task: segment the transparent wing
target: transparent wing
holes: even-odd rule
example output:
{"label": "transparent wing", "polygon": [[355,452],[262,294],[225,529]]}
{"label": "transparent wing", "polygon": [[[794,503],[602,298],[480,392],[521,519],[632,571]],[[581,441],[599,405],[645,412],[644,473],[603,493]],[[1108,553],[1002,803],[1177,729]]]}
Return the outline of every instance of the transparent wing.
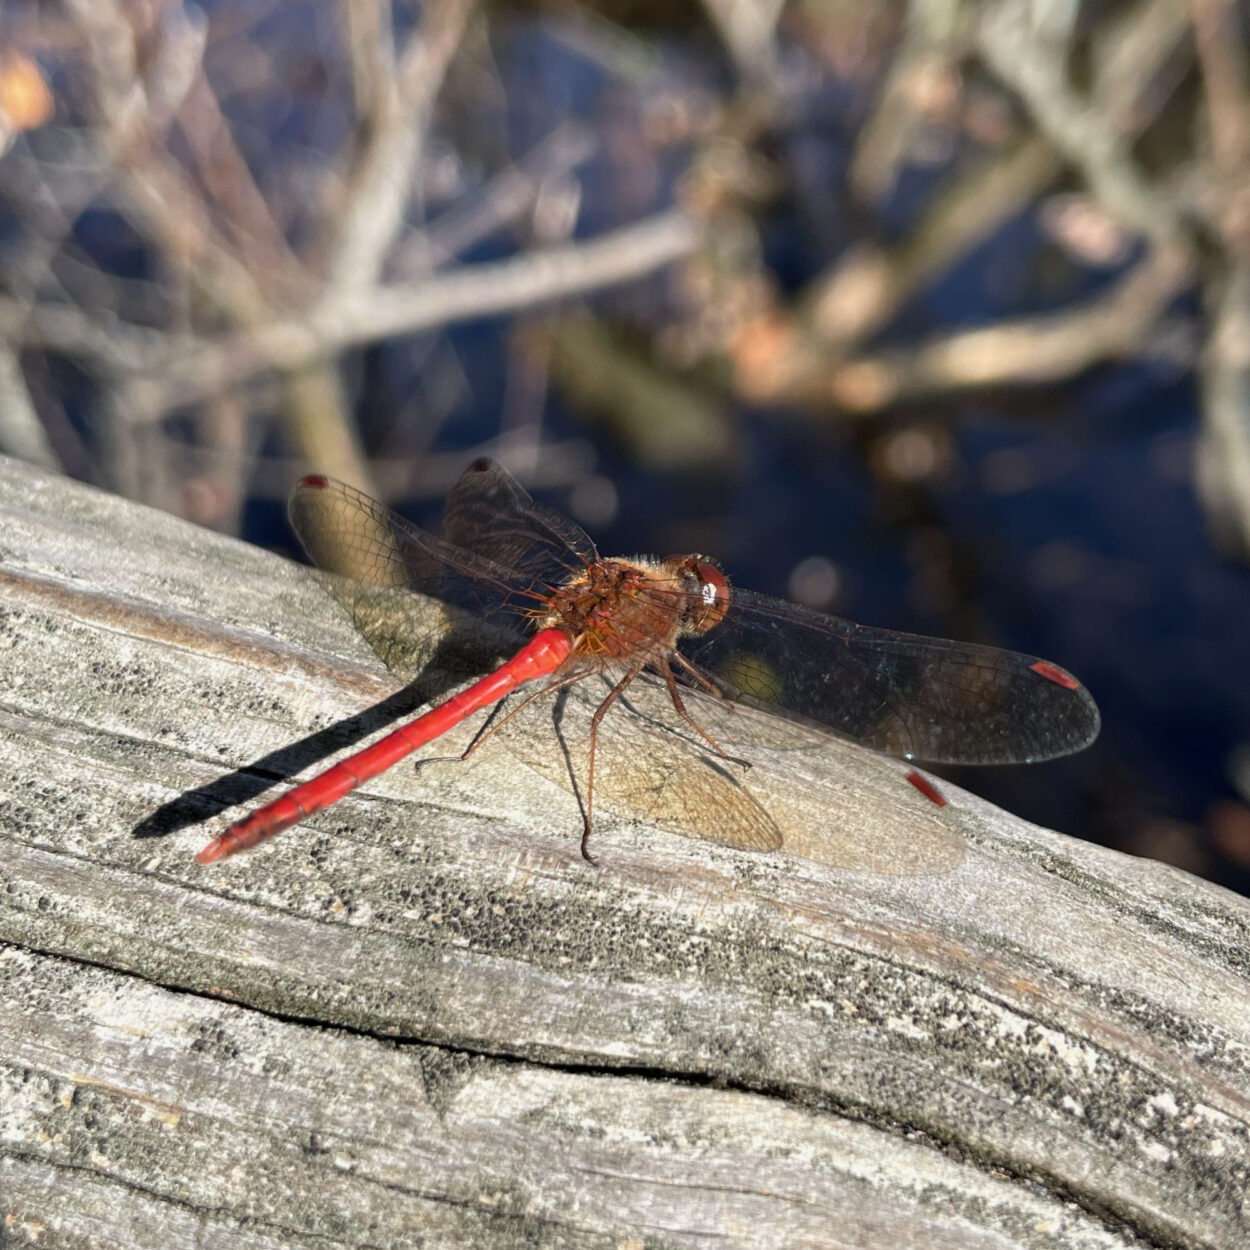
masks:
{"label": "transparent wing", "polygon": [[[644,676],[633,682],[612,713],[604,718],[598,732],[594,790],[595,810],[635,820],[687,836],[751,851],[777,850],[782,846],[782,834],[768,812],[740,781],[741,766],[718,759],[675,718],[667,691],[658,680]],[[512,754],[540,774],[585,802],[586,752],[593,713],[613,683],[592,675],[553,700],[536,700],[508,722],[500,733]],[[723,718],[729,709],[713,705]]]}
{"label": "transparent wing", "polygon": [[[830,742],[828,732],[689,692],[684,697],[693,716],[730,754],[750,761],[750,769],[717,756],[674,712],[664,683],[644,676],[635,681],[601,725],[596,759],[595,810],[602,815],[637,821],[684,836],[749,851],[777,851],[841,868],[907,876],[948,872],[962,859],[963,842],[951,817],[902,780],[907,766],[875,752]],[[538,699],[499,731],[511,754],[561,788],[583,798],[589,721],[611,683],[593,677],[569,690],[559,706]]]}
{"label": "transparent wing", "polygon": [[535,503],[503,468],[482,459],[469,466],[448,498],[442,538],[411,524],[360,491],[324,476],[308,476],[295,485],[289,501],[289,519],[311,561],[322,571],[373,585],[409,589],[457,606],[490,623],[519,633],[525,629],[525,615],[551,584],[559,584],[596,554],[590,540],[573,524]]}
{"label": "transparent wing", "polygon": [[681,642],[680,652],[719,683],[733,700],[810,721],[890,754],[936,763],[983,764],[1035,762],[1078,751],[1096,738],[1100,722],[1096,705],[1088,692],[1067,671],[1038,658],[989,647],[868,627],[736,588],[727,617],[707,634]]}
{"label": "transparent wing", "polygon": [[552,509],[536,502],[501,465],[483,457],[469,465],[448,497],[443,520],[443,538],[450,543],[515,572],[533,586],[552,589],[566,582],[570,575],[600,559],[594,544],[581,528]]}

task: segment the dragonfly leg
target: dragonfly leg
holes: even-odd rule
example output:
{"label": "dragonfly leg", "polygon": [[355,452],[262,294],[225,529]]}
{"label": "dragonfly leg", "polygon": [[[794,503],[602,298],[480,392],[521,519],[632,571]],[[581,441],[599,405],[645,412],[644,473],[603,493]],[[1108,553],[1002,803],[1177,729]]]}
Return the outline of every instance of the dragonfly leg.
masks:
{"label": "dragonfly leg", "polygon": [[586,861],[597,866],[597,861],[589,854],[588,843],[592,827],[594,772],[598,728],[607,711],[629,685],[642,671],[644,664],[638,664],[630,669],[617,683],[599,705],[592,717],[590,728],[586,799],[584,811],[584,828],[581,843],[581,854]]}
{"label": "dragonfly leg", "polygon": [[[729,755],[703,728],[688,711],[682,699],[667,657],[657,666],[664,679],[672,701],[678,713],[712,748],[721,758],[747,769],[751,766],[750,761]],[[683,661],[684,666],[696,676],[701,678],[701,674]]]}
{"label": "dragonfly leg", "polygon": [[458,755],[424,757],[413,762],[413,771],[418,771],[429,764],[459,762],[466,760],[491,733],[499,725],[494,725],[504,706],[505,701],[495,704],[490,710],[482,725],[476,730],[468,747]]}
{"label": "dragonfly leg", "polygon": [[518,703],[497,720],[493,715],[479,730],[463,753],[457,758],[461,761],[467,760],[480,746],[532,702],[547,695],[557,693],[581,680],[590,674],[590,669],[581,669],[562,676],[557,680],[529,693]]}
{"label": "dragonfly leg", "polygon": [[[430,762],[466,761],[484,742],[533,701],[546,695],[558,693],[590,675],[592,669],[580,669],[569,673],[529,694],[494,723],[494,712],[460,756],[434,757],[416,762],[416,768]],[[597,861],[588,853],[587,844],[591,827],[591,810],[595,746],[598,724],[606,710],[641,671],[640,667],[630,672],[609,694],[600,705],[592,720],[590,742],[587,794],[581,852],[584,860],[597,867]]]}
{"label": "dragonfly leg", "polygon": [[732,710],[733,706],[732,702],[727,696],[718,679],[706,673],[679,652],[674,651],[669,658],[682,668],[690,677],[696,685],[719,702],[727,706]]}

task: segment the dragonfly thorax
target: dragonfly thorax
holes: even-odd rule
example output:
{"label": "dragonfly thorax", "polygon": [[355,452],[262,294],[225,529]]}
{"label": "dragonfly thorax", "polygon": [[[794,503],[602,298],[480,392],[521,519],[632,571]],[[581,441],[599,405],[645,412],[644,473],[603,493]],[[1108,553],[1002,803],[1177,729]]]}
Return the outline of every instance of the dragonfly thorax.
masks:
{"label": "dragonfly thorax", "polygon": [[680,636],[704,632],[723,617],[727,604],[727,587],[719,569],[701,557],[681,557],[663,563],[642,560],[602,559],[589,564],[551,594],[535,622],[541,628],[559,627],[573,638],[575,656],[604,663],[672,650]]}

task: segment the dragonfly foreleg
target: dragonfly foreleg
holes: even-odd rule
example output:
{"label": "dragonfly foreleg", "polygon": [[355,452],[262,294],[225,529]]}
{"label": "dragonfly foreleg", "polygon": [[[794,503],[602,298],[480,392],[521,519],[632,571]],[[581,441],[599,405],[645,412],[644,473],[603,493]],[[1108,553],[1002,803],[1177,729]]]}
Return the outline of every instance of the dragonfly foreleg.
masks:
{"label": "dragonfly foreleg", "polygon": [[[710,745],[717,755],[729,762],[737,764],[746,769],[751,767],[750,761],[729,755],[689,712],[685,706],[667,657],[656,666],[663,677],[670,696],[676,710],[685,722],[689,725]],[[698,679],[703,680],[702,675],[678,655],[674,655],[677,660]]]}
{"label": "dragonfly foreleg", "polygon": [[714,676],[706,673],[678,651],[674,651],[669,658],[682,668],[692,680],[694,684],[732,711],[735,707],[723,687],[725,683]]}

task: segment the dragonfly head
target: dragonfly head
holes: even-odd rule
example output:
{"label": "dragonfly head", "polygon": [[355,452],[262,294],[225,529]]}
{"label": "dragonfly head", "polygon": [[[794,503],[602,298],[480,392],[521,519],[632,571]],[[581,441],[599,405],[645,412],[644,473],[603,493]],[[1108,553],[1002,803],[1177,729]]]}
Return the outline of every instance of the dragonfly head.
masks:
{"label": "dragonfly head", "polygon": [[718,564],[708,557],[697,554],[670,556],[664,563],[676,576],[687,598],[682,620],[683,632],[687,634],[704,634],[723,620],[729,608],[731,594],[728,580]]}

